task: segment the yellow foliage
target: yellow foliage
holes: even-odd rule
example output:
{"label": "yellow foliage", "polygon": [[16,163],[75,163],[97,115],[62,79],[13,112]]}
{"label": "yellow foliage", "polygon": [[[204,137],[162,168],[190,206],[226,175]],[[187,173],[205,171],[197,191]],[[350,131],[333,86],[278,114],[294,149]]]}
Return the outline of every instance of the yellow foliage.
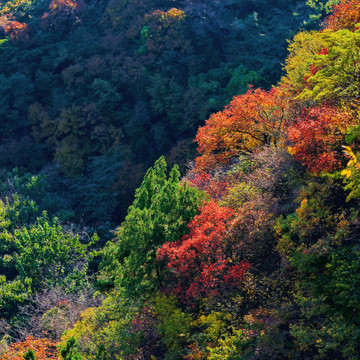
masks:
{"label": "yellow foliage", "polygon": [[[12,0],[8,1],[3,3],[5,4],[1,5],[0,3],[0,14],[3,15],[9,14],[14,12],[20,8],[20,7],[25,8],[25,9],[30,7],[35,1],[33,0]],[[20,14],[23,15],[25,14]]]}
{"label": "yellow foliage", "polygon": [[325,41],[322,33],[315,31],[308,32],[301,32],[296,35],[288,47],[289,55],[286,60],[286,64],[284,68],[286,71],[286,76],[282,78],[281,83],[288,85],[294,90],[299,93],[303,89],[306,77],[310,75],[309,70],[314,58],[325,46]]}
{"label": "yellow foliage", "polygon": [[179,22],[183,20],[186,16],[184,12],[185,11],[180,10],[176,8],[172,8],[167,11],[165,11],[157,10],[146,16],[147,19],[155,18],[156,19],[160,22],[164,24],[164,26],[168,26],[172,23],[175,22]]}
{"label": "yellow foliage", "polygon": [[73,337],[77,340],[79,353],[87,360],[95,360],[98,350],[101,345],[105,348],[106,354],[113,360],[120,360],[124,358],[124,354],[133,351],[137,352],[137,340],[138,334],[131,331],[132,322],[138,310],[134,304],[130,304],[129,301],[124,299],[121,293],[113,292],[106,298],[101,306],[87,309],[81,314],[81,320],[76,323],[73,328],[65,332],[61,339],[61,345],[65,345],[66,341]]}

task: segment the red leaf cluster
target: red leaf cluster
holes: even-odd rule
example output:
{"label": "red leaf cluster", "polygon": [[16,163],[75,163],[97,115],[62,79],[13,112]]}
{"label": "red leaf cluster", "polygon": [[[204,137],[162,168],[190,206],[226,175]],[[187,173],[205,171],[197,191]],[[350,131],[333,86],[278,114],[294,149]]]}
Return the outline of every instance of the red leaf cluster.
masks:
{"label": "red leaf cluster", "polygon": [[303,111],[302,115],[294,126],[290,127],[288,131],[288,137],[293,143],[289,150],[292,155],[305,166],[312,174],[317,174],[334,171],[340,167],[341,144],[344,142],[344,133],[349,120],[349,115],[345,112],[340,111],[330,107],[325,106]]}
{"label": "red leaf cluster", "polygon": [[236,259],[232,259],[232,254],[231,243],[227,241],[226,235],[228,227],[234,215],[233,210],[225,207],[221,207],[212,201],[202,207],[199,215],[197,215],[189,225],[190,233],[177,242],[164,244],[158,251],[157,258],[158,261],[167,261],[168,267],[172,273],[172,278],[176,282],[170,285],[176,295],[183,299],[197,298],[201,296],[215,296],[225,287],[238,285],[242,280],[244,275],[250,267],[249,263]]}
{"label": "red leaf cluster", "polygon": [[329,29],[333,31],[337,31],[343,29],[347,29],[354,32],[357,28],[354,26],[360,22],[360,0],[346,0],[341,2],[333,7],[333,13],[325,20],[324,25],[324,29]]}

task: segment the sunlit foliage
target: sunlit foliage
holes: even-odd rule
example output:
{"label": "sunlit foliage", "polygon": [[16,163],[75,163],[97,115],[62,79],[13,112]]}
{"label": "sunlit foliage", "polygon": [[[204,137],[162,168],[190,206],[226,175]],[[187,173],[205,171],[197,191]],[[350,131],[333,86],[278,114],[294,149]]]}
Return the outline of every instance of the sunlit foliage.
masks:
{"label": "sunlit foliage", "polygon": [[265,146],[270,145],[278,146],[283,142],[287,128],[292,121],[288,113],[288,101],[280,88],[274,88],[269,91],[250,88],[245,95],[236,96],[232,101],[223,111],[213,114],[206,122],[205,126],[199,129],[196,139],[200,155],[196,160],[196,167],[203,170],[209,169],[210,170],[221,164],[227,164],[233,159],[241,154],[248,154],[255,150],[260,149]]}
{"label": "sunlit foliage", "polygon": [[157,250],[162,244],[179,240],[187,233],[187,225],[197,213],[203,199],[202,193],[185,182],[180,182],[180,175],[176,165],[167,176],[166,160],[162,157],[147,171],[142,184],[136,191],[134,203],[129,209],[125,220],[117,230],[117,239],[106,246],[102,266],[102,271],[106,287],[116,285],[135,295],[149,294],[163,287],[163,266],[155,261]]}
{"label": "sunlit foliage", "polygon": [[185,301],[202,296],[213,296],[218,295],[224,291],[224,288],[234,286],[241,282],[244,275],[251,265],[246,262],[243,262],[236,259],[236,244],[232,244],[226,237],[227,228],[234,214],[232,210],[224,207],[222,208],[212,202],[203,207],[200,212],[189,225],[190,233],[177,242],[170,243],[166,243],[158,250],[157,257],[159,261],[164,260],[168,263],[167,265],[171,272],[168,279],[169,285],[177,295]]}
{"label": "sunlit foliage", "polygon": [[[25,359],[48,360],[58,360],[57,343],[45,338],[36,339],[32,337],[28,337],[23,341],[15,343],[10,346],[5,353],[1,354],[1,360],[21,360]],[[30,356],[26,357],[26,354],[29,354],[32,348],[35,358]]]}
{"label": "sunlit foliage", "polygon": [[325,21],[325,28],[333,31],[337,31],[343,29],[347,29],[353,32],[357,27],[356,25],[360,23],[360,4],[359,0],[346,0],[339,3],[335,5],[332,10],[332,14],[327,17]]}
{"label": "sunlit foliage", "polygon": [[350,123],[351,114],[345,111],[337,110],[326,106],[322,106],[303,111],[303,112],[297,123],[288,129],[288,135],[293,144],[288,151],[299,161],[308,168],[311,173],[318,174],[324,172],[331,172],[341,167],[341,147],[345,139],[345,132]]}

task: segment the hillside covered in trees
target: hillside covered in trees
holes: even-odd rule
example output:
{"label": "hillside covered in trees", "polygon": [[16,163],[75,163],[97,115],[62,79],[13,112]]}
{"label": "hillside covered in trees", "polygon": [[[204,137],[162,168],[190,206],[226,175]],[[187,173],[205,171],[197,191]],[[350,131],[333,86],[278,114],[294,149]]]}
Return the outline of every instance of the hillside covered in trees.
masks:
{"label": "hillside covered in trees", "polygon": [[360,360],[360,208],[360,1],[238,0],[11,0],[0,3],[0,311],[0,359],[5,360],[311,360]]}
{"label": "hillside covered in trees", "polygon": [[[23,173],[40,174],[46,177],[47,197],[40,206],[62,218],[86,225],[99,226],[109,221],[114,227],[122,221],[145,172],[163,154],[172,165],[178,162],[184,174],[186,164],[196,156],[196,147],[193,141],[197,130],[212,113],[219,111],[236,95],[247,91],[248,84],[268,89],[280,79],[286,54],[287,40],[295,35],[299,28],[317,26],[309,17],[320,13],[319,9],[313,9],[300,0],[267,2],[262,0],[183,1],[161,0],[130,1],[122,0],[9,0],[0,3],[0,97],[1,125],[0,166],[2,178],[6,179],[10,170],[16,168]],[[66,216],[60,216],[60,210],[66,210]]]}

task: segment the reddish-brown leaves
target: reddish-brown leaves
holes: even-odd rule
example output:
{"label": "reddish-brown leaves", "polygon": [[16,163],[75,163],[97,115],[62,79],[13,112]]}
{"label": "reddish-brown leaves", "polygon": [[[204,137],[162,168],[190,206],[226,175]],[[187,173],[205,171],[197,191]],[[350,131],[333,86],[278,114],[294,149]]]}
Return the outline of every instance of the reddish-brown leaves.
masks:
{"label": "reddish-brown leaves", "polygon": [[23,360],[23,357],[29,349],[33,349],[35,353],[37,360],[59,360],[57,348],[58,344],[46,338],[36,339],[30,336],[25,339],[24,341],[15,343],[10,346],[6,353],[2,355],[1,360]]}
{"label": "reddish-brown leaves", "polygon": [[183,299],[188,299],[197,298],[201,296],[213,296],[218,294],[220,290],[225,287],[238,285],[241,282],[244,275],[250,267],[249,263],[236,259],[232,259],[232,252],[227,241],[227,229],[234,214],[232,210],[228,208],[218,206],[215,202],[212,202],[202,207],[200,214],[195,217],[193,221],[189,224],[190,234],[185,236],[179,241],[172,243],[165,243],[158,251],[157,261],[166,260],[172,273],[171,279],[176,281],[170,285],[176,295]]}
{"label": "reddish-brown leaves", "polygon": [[342,29],[347,29],[351,31],[355,31],[356,29],[355,25],[360,23],[360,0],[346,0],[341,2],[333,8],[333,13],[325,20],[325,24],[324,28],[329,29],[335,31]]}
{"label": "reddish-brown leaves", "polygon": [[12,40],[18,40],[27,36],[28,29],[28,25],[14,20],[9,20],[3,28],[6,34],[8,34]]}
{"label": "reddish-brown leaves", "polygon": [[220,199],[227,194],[228,189],[231,184],[232,177],[226,174],[221,173],[219,174],[215,174],[212,176],[208,173],[196,171],[196,168],[187,173],[185,180],[197,188],[205,192],[210,195],[211,199]]}
{"label": "reddish-brown leaves", "polygon": [[288,133],[289,139],[294,143],[289,149],[290,153],[299,161],[311,172],[315,174],[319,174],[325,172],[330,172],[337,169],[340,165],[341,145],[344,139],[344,132],[349,123],[349,115],[345,112],[340,111],[330,107],[323,106],[304,111],[297,124],[288,129]]}
{"label": "reddish-brown leaves", "polygon": [[196,139],[198,145],[198,150],[201,155],[196,160],[196,168],[202,171],[214,169],[217,166],[229,163],[231,159],[242,153],[248,153],[263,146],[272,144],[276,146],[282,140],[290,121],[287,115],[288,102],[281,89],[277,88],[267,91],[250,87],[247,93],[234,98],[224,111],[213,114],[206,122],[205,126],[199,129]]}

